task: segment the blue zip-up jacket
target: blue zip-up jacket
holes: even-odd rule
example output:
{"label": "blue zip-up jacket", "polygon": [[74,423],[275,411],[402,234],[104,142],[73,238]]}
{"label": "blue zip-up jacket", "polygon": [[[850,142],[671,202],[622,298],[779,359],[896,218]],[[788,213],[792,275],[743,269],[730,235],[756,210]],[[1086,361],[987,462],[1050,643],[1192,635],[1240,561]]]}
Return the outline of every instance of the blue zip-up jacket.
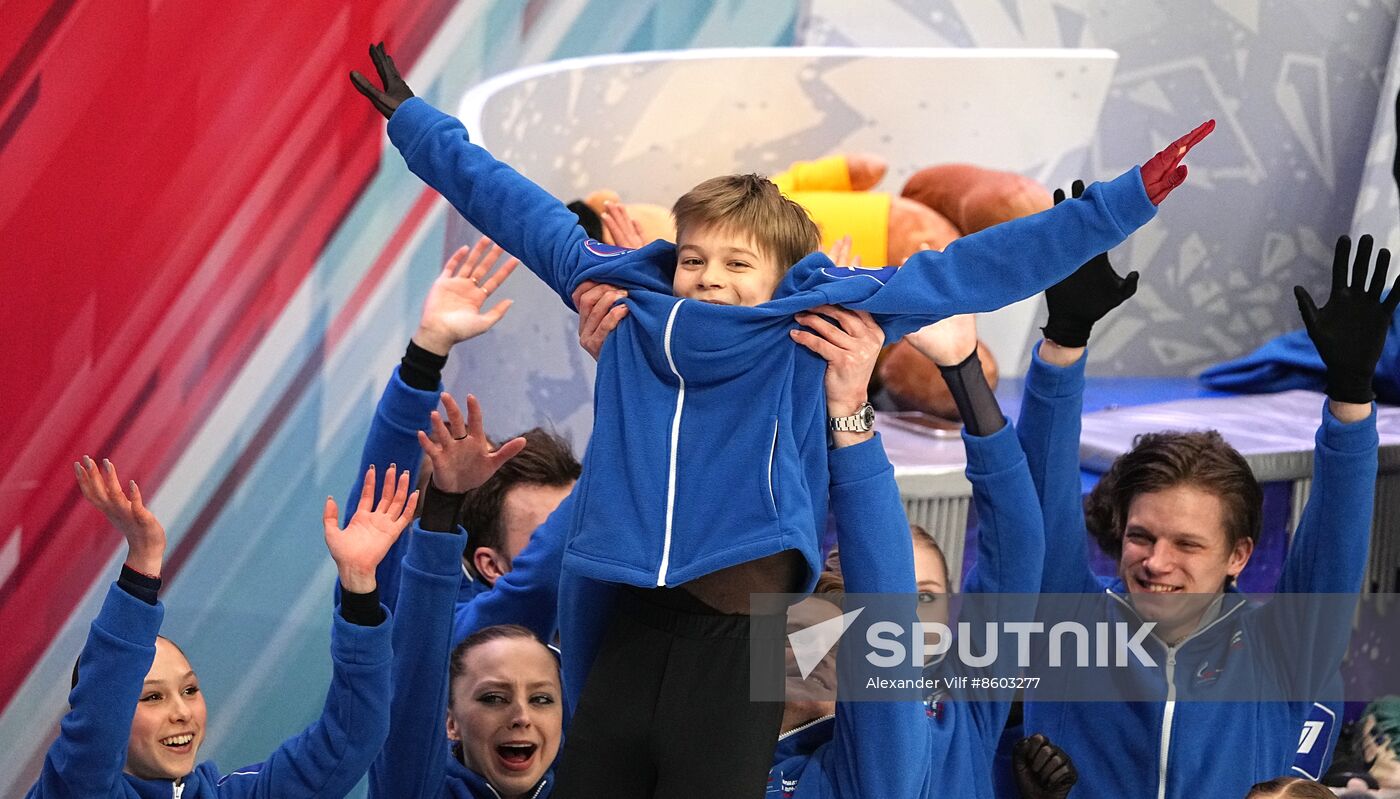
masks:
{"label": "blue zip-up jacket", "polygon": [[[785,734],[779,741],[769,785],[770,797],[862,797],[875,795],[933,797],[993,797],[991,766],[1010,707],[1009,702],[941,694],[926,700],[916,725],[895,735],[894,743],[865,732],[865,726],[883,723],[879,718],[868,719],[881,703],[850,703],[839,708],[836,716]],[[978,564],[964,579],[963,592],[1017,594],[1023,602],[1012,598],[1007,609],[1027,619],[1035,610],[1028,597],[1038,591],[1044,555],[1043,526],[1031,479],[1013,428],[1009,425],[989,436],[964,436],[968,462],[966,473],[971,483],[979,522]],[[826,768],[854,758],[880,764],[887,769],[902,768],[918,774],[921,781],[910,794],[876,793],[854,779],[840,785],[828,777]],[[879,498],[883,492],[899,499],[891,469],[843,491],[852,503]],[[878,528],[867,517],[854,532],[871,539],[874,547],[887,546],[870,533],[888,526],[908,537],[908,524],[900,504]],[[853,729],[844,740],[834,736],[842,713],[851,713]],[[838,472],[837,449],[832,456],[832,509],[838,508]],[[845,542],[841,541],[842,563],[850,587]],[[841,756],[832,750],[856,746],[854,755]],[[816,756],[825,768],[815,772],[807,762]],[[883,567],[879,562],[861,568]]]}
{"label": "blue zip-up jacket", "polygon": [[285,741],[267,760],[222,776],[213,762],[204,761],[176,787],[171,780],[143,780],[123,773],[131,724],[145,677],[155,657],[155,642],[163,616],[164,604],[148,605],[113,583],[92,626],[80,659],[79,681],[69,696],[70,710],[62,719],[60,734],[47,753],[41,776],[25,797],[36,799],[119,797],[123,799],[172,799],[236,798],[341,797],[351,791],[369,767],[388,734],[392,622],[388,618],[375,627],[356,626],[335,613],[331,644],[333,676],[321,717],[301,733]]}
{"label": "blue zip-up jacket", "polygon": [[[449,694],[449,658],[455,643],[453,612],[459,585],[463,535],[421,530],[416,520],[410,528],[407,550],[403,561],[394,640],[393,674],[394,698],[387,741],[370,770],[370,796],[376,799],[500,799],[497,793],[481,776],[461,764],[450,752],[444,724]],[[536,799],[548,797],[554,783],[551,769],[530,795]]]}
{"label": "blue zip-up jacket", "polygon": [[[1254,783],[1288,773],[1299,750],[1300,732],[1315,704],[1309,701],[1239,702],[1185,701],[1114,703],[1025,702],[1025,730],[1044,733],[1073,757],[1085,793],[1164,798],[1242,797]],[[1062,369],[1040,360],[1037,348],[1027,376],[1019,429],[1046,520],[1047,555],[1042,591],[1099,595],[1104,618],[1133,618],[1122,580],[1100,580],[1089,570],[1078,471],[1078,451],[1085,359]],[[1368,550],[1378,446],[1375,413],[1360,422],[1343,424],[1324,405],[1315,449],[1313,490],[1289,550],[1278,592],[1352,594],[1360,589]],[[1330,679],[1313,664],[1329,662],[1333,672],[1344,654],[1349,623],[1331,625],[1339,634],[1321,642],[1330,652],[1292,659],[1268,655],[1249,645],[1258,634],[1280,641],[1300,621],[1285,619],[1231,591],[1224,594],[1217,618],[1172,648],[1150,635],[1143,647],[1162,667],[1152,673],[1132,675],[1160,689],[1162,695],[1203,699],[1213,694],[1250,695],[1261,685],[1320,687]]]}
{"label": "blue zip-up jacket", "polygon": [[951,314],[991,310],[1037,293],[1071,273],[1084,261],[1118,243],[1155,214],[1137,168],[1054,208],[959,239],[942,252],[917,253],[902,269],[839,269],[818,252],[790,268],[771,301],[757,307],[721,307],[670,295],[676,247],[661,240],[633,252],[592,242],[563,204],[469,141],[461,123],[413,97],[399,106],[387,125],[389,136],[413,171],[446,197],[468,221],[529,266],[566,302],[578,283],[589,278],[628,288],[629,319],[612,333],[602,351],[595,386],[595,420],[566,549],[565,567],[588,578],[643,586],[676,585],[727,567],[793,548],[807,561],[809,589],[820,570],[817,533],[826,516],[826,416],[821,385],[826,362],[789,340],[795,313],[826,303],[872,312],[892,339]]}

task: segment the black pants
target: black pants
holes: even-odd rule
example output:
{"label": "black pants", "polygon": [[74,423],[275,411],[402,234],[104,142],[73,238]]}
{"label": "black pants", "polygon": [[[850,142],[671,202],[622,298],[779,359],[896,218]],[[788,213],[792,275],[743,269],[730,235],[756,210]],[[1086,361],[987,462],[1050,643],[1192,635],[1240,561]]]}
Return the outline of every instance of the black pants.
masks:
{"label": "black pants", "polygon": [[627,589],[621,591],[610,626],[603,637],[566,737],[554,796],[560,799],[603,797],[610,799],[698,799],[762,797],[782,719],[782,702],[750,702],[750,634],[757,624],[759,646],[776,649],[781,664],[782,619],[720,614],[679,588]]}

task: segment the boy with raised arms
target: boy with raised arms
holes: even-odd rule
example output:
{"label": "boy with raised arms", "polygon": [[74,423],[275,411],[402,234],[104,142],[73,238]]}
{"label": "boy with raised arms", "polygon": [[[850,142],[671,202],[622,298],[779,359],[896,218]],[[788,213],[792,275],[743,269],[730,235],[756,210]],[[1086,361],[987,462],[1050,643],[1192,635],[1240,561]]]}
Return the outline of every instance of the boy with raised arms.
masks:
{"label": "boy with raised arms", "polygon": [[[389,121],[389,136],[414,172],[445,196],[468,221],[521,260],[565,300],[585,280],[608,282],[628,291],[628,317],[601,352],[595,390],[595,424],[575,498],[559,591],[566,697],[578,706],[559,783],[572,796],[603,795],[623,780],[647,787],[669,777],[698,796],[755,796],[766,774],[781,710],[770,703],[717,704],[714,698],[742,696],[749,677],[749,622],[743,612],[751,592],[810,590],[820,569],[817,529],[826,514],[827,430],[868,427],[868,406],[820,402],[824,362],[791,346],[795,314],[829,304],[872,313],[888,336],[901,336],[951,314],[996,309],[1044,289],[1151,219],[1159,202],[1186,177],[1182,157],[1214,127],[1207,122],[1146,163],[1051,210],[961,239],[942,252],[917,253],[902,269],[839,269],[819,253],[816,225],[768,181],[753,175],[707,180],[676,202],[677,244],[659,241],[634,252],[589,240],[567,207],[468,140],[461,123],[414,97],[380,44],[370,49],[383,89],[354,72],[351,81]],[[626,711],[653,733],[642,757],[616,737]],[[616,632],[623,623],[655,629],[662,646]],[[703,686],[681,695],[666,697],[667,685]]]}

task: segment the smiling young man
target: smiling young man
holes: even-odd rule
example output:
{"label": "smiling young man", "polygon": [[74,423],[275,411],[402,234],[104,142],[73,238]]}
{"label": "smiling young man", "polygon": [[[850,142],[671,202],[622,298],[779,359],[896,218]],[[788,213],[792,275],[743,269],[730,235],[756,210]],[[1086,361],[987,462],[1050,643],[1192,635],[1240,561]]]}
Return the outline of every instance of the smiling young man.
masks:
{"label": "smiling young man", "polygon": [[[1337,621],[1322,613],[1308,620],[1277,599],[1262,606],[1246,602],[1233,583],[1247,564],[1259,534],[1262,494],[1244,459],[1214,432],[1147,433],[1105,473],[1087,504],[1081,498],[1078,453],[1086,345],[1092,325],[1135,292],[1137,275],[1117,276],[1105,253],[1047,292],[1049,320],[1027,376],[1019,432],[1042,504],[1047,540],[1042,592],[1089,595],[1102,615],[1157,623],[1143,647],[1159,666],[1137,674],[1138,683],[1166,701],[1052,702],[1027,694],[1025,730],[1044,733],[1071,753],[1084,783],[1101,795],[1148,797],[1243,796],[1254,783],[1288,772],[1300,754],[1300,732],[1315,704],[1305,698],[1324,692],[1345,651],[1349,616]],[[1321,310],[1301,288],[1295,290],[1306,327],[1328,367],[1327,396],[1316,441],[1312,494],[1292,541],[1278,593],[1354,594],[1359,591],[1367,557],[1378,449],[1371,380],[1397,300],[1397,292],[1382,300],[1390,254],[1382,248],[1368,289],[1372,238],[1362,237],[1353,263],[1349,238],[1342,236],[1335,251],[1331,297]],[[1099,579],[1088,568],[1086,514],[1097,539],[1118,556],[1117,579]]]}

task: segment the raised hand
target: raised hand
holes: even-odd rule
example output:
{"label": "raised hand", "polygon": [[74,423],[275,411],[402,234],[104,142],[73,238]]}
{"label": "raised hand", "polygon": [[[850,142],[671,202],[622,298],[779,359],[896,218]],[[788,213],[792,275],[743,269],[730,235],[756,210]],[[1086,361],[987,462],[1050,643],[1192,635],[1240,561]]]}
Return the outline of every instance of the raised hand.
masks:
{"label": "raised hand", "polygon": [[968,358],[977,348],[977,336],[975,314],[961,314],[945,318],[938,322],[906,335],[904,339],[920,353],[939,366],[948,367],[956,366]]}
{"label": "raised hand", "polygon": [[1351,240],[1345,234],[1337,239],[1332,270],[1331,293],[1326,304],[1319,309],[1303,286],[1295,286],[1294,292],[1306,329],[1326,367],[1326,393],[1332,400],[1343,403],[1369,404],[1374,398],[1371,383],[1400,294],[1393,290],[1382,301],[1391,255],[1387,249],[1381,248],[1376,258],[1375,269],[1368,289],[1366,282],[1373,246],[1373,237],[1364,234],[1359,241],[1354,260],[1348,265],[1351,252]]}
{"label": "raised hand", "polygon": [[[825,390],[829,416],[851,416],[867,399],[867,388],[884,340],[884,332],[868,313],[825,304],[796,315],[796,321],[812,330],[793,329],[790,334],[793,340],[826,360]],[[821,316],[835,320],[834,324]]]}
{"label": "raised hand", "polygon": [[506,253],[489,239],[483,237],[472,246],[459,248],[446,263],[429,290],[413,341],[419,346],[438,355],[447,355],[452,346],[480,335],[498,323],[512,305],[511,299],[504,300],[487,311],[482,308],[492,293],[520,265],[517,259],[509,258],[492,272],[492,266]]}
{"label": "raised hand", "polygon": [[1142,166],[1140,170],[1144,185],[1150,201],[1155,205],[1159,205],[1171,191],[1185,181],[1188,172],[1187,167],[1180,162],[1190,150],[1213,131],[1216,122],[1212,119],[1206,121],[1189,133],[1178,139],[1158,153]]}
{"label": "raised hand", "polygon": [[1077,772],[1072,761],[1064,751],[1050,742],[1043,734],[1036,734],[1017,743],[1013,750],[1012,761],[1017,785],[1022,799],[1065,799],[1077,781]]}
{"label": "raised hand", "polygon": [[836,267],[860,267],[862,264],[859,256],[851,257],[852,237],[848,234],[836,240],[826,254]]}
{"label": "raised hand", "polygon": [[383,42],[370,46],[369,53],[378,73],[383,89],[377,87],[357,71],[350,72],[350,79],[357,90],[369,100],[385,119],[389,119],[401,103],[415,95],[400,75],[392,58],[385,52]]}
{"label": "raised hand", "polygon": [[619,301],[627,296],[626,290],[610,285],[585,280],[577,287],[572,295],[572,300],[578,311],[579,325],[579,343],[596,361],[606,338],[629,312],[628,307]]}
{"label": "raised hand", "polygon": [[602,225],[615,246],[633,249],[639,249],[647,244],[640,222],[631,217],[626,205],[620,202],[606,201],[604,205],[605,209],[601,216]]}
{"label": "raised hand", "polygon": [[[1086,345],[1093,325],[1137,292],[1139,273],[1135,271],[1122,278],[1115,272],[1106,253],[1101,253],[1091,259],[1069,276],[1046,291],[1046,296],[1049,313],[1047,324],[1042,329],[1045,338],[1063,347],[1080,348]],[[1077,180],[1072,183],[1072,197],[1079,198],[1084,190],[1084,182]],[[1062,189],[1056,189],[1053,196],[1056,206],[1066,198]]]}
{"label": "raised hand", "polygon": [[421,447],[433,465],[432,482],[436,488],[446,493],[462,493],[476,488],[484,483],[505,463],[526,447],[526,439],[517,437],[498,448],[492,447],[484,432],[483,416],[476,398],[469,394],[467,398],[468,416],[464,421],[460,408],[450,394],[444,392],[441,396],[447,419],[446,424],[437,410],[431,413],[432,437],[420,430],[418,436]]}
{"label": "raised hand", "polygon": [[128,481],[129,495],[123,490],[114,465],[108,459],[103,459],[101,468],[88,455],[73,464],[82,496],[100,511],[124,536],[128,545],[128,555],[124,564],[142,574],[157,579],[160,575],[166,544],[166,535],[162,525],[144,504],[139,488],[134,481]]}
{"label": "raised hand", "polygon": [[418,497],[418,491],[409,492],[410,475],[406,470],[399,474],[392,464],[386,472],[381,497],[377,505],[374,501],[375,470],[372,464],[366,473],[360,498],[355,512],[343,530],[338,523],[339,513],[335,500],[328,495],[323,514],[323,523],[327,547],[338,568],[341,585],[346,591],[359,594],[371,593],[377,586],[376,569],[401,532],[412,520]]}

